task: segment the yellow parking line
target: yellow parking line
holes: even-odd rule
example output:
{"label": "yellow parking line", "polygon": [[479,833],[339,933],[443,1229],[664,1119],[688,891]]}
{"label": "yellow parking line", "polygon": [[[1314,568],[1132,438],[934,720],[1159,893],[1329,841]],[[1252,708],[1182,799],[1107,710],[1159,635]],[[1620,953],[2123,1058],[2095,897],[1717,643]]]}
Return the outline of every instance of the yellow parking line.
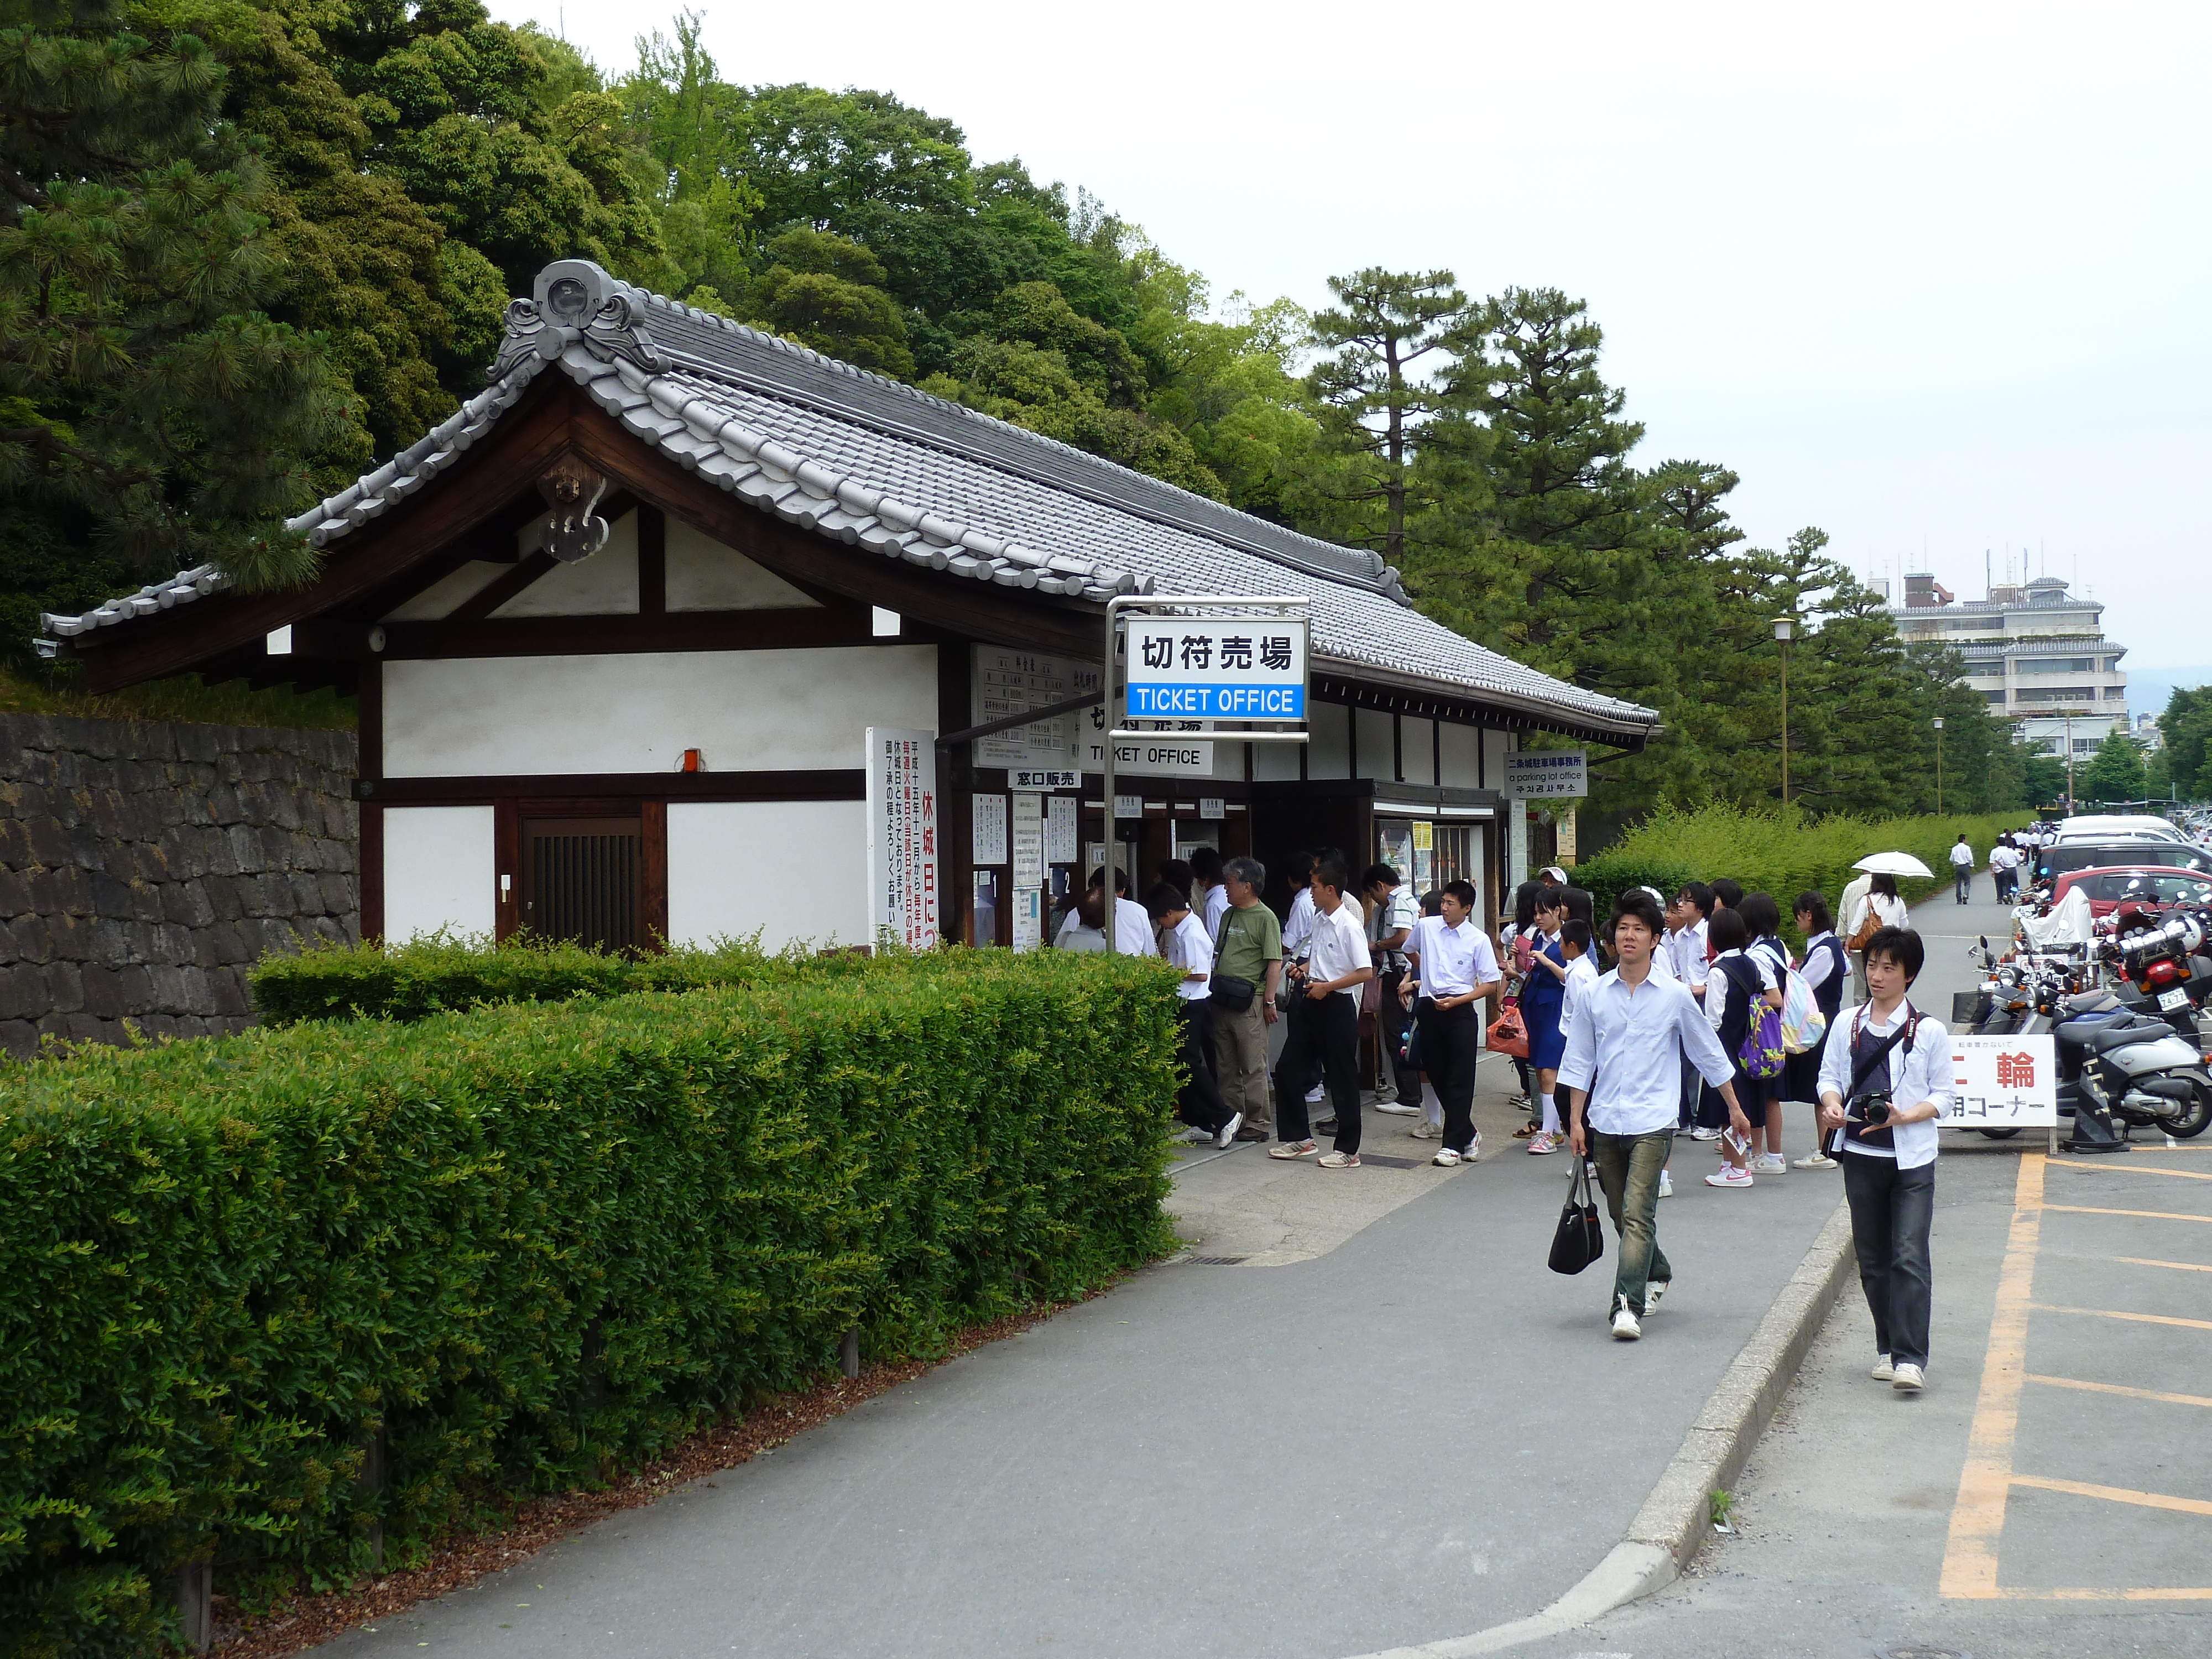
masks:
{"label": "yellow parking line", "polygon": [[2035,1310],[2103,1318],[2212,1331],[2212,1322],[2164,1316],[2081,1308],[2052,1304],[2033,1304]]}
{"label": "yellow parking line", "polygon": [[2053,1167],[2087,1172],[2124,1173],[2163,1178],[2176,1178],[2212,1182],[2212,1173],[2095,1163],[2053,1160]]}
{"label": "yellow parking line", "polygon": [[2002,1599],[2011,1601],[2212,1601],[2212,1588],[2087,1589],[2007,1589],[1999,1593]]}
{"label": "yellow parking line", "polygon": [[2166,1403],[2177,1403],[2212,1408],[2212,1398],[2138,1389],[2108,1383],[2030,1374],[2024,1380],[2041,1385],[2109,1395]]}
{"label": "yellow parking line", "polygon": [[2212,1516],[2212,1502],[2036,1476],[2015,1474],[2009,1477],[2012,1485],[2186,1514]]}
{"label": "yellow parking line", "polygon": [[2168,1269],[2212,1273],[2212,1264],[2185,1263],[2154,1259],[2136,1258],[2124,1256],[2110,1257],[2112,1261],[2130,1265],[2140,1265]]}
{"label": "yellow parking line", "polygon": [[2039,1206],[2045,1211],[2070,1213],[2092,1214],[2177,1220],[2212,1224],[2212,1216],[2172,1212],[2148,1212],[2128,1209],[2051,1204]]}
{"label": "yellow parking line", "polygon": [[1941,1594],[1953,1598],[1993,1599],[2002,1595],[1997,1582],[1998,1551],[2012,1473],[2011,1459],[2017,1426],[2036,1254],[2039,1245],[2046,1154],[2031,1151],[2021,1155],[2006,1255],[2002,1265],[1982,1383],[1950,1525],[1940,1583]]}

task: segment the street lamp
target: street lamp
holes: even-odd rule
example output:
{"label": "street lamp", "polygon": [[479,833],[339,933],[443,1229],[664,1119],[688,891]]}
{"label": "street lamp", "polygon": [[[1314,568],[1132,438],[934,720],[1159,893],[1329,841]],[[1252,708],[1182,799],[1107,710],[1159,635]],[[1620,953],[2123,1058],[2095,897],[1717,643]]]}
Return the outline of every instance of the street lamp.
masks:
{"label": "street lamp", "polygon": [[1945,722],[1942,716],[1936,716],[1932,721],[1936,736],[1937,761],[1937,805],[1938,816],[1942,815],[1942,732]]}
{"label": "street lamp", "polygon": [[1789,769],[1788,681],[1789,646],[1794,633],[1794,617],[1785,615],[1772,618],[1773,635],[1779,646],[1781,663],[1781,788],[1783,804],[1786,805],[1790,798]]}

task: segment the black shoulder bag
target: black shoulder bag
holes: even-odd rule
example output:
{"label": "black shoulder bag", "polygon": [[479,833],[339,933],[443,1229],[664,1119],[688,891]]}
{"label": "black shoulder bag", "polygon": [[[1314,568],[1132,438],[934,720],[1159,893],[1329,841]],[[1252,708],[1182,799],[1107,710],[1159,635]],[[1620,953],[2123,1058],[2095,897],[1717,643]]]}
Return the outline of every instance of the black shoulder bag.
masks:
{"label": "black shoulder bag", "polygon": [[1570,1275],[1577,1274],[1604,1255],[1604,1232],[1590,1188],[1587,1158],[1571,1152],[1573,1165],[1567,1200],[1563,1208],[1550,1251],[1547,1266],[1554,1272]]}
{"label": "black shoulder bag", "polygon": [[[1216,972],[1209,979],[1209,994],[1214,1006],[1228,1012],[1240,1013],[1250,1009],[1258,988],[1251,981]],[[1221,931],[1224,937],[1232,925],[1243,932],[1246,924],[1241,920],[1242,912],[1232,907],[1224,916]],[[1220,952],[1217,945],[1216,960]]]}

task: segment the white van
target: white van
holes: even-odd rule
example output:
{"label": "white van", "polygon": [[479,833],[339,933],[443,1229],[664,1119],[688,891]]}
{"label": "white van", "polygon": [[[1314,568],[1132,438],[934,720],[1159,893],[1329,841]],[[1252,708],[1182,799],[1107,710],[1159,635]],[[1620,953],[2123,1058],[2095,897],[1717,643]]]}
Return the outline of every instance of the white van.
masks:
{"label": "white van", "polygon": [[2087,840],[2112,841],[2158,840],[2186,843],[2187,837],[2167,820],[2153,815],[2080,815],[2063,821],[2057,829],[2057,842],[2061,843]]}

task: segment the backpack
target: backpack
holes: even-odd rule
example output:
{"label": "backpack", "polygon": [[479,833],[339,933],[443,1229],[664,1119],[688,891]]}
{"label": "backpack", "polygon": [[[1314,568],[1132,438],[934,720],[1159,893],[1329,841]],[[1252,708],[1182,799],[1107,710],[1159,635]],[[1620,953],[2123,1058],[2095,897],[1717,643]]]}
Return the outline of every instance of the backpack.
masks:
{"label": "backpack", "polygon": [[1784,1003],[1778,1017],[1778,1034],[1784,1054],[1794,1056],[1808,1053],[1820,1044],[1826,1031],[1826,1017],[1817,1005],[1813,987],[1796,969],[1784,969]]}
{"label": "backpack", "polygon": [[[1779,1013],[1762,1002],[1762,988],[1755,971],[1748,987],[1733,972],[1726,975],[1747,996],[1748,1020],[1747,1030],[1735,1058],[1748,1078],[1767,1081],[1782,1075],[1785,1061]],[[1727,972],[1727,964],[1720,963],[1721,971]]]}

